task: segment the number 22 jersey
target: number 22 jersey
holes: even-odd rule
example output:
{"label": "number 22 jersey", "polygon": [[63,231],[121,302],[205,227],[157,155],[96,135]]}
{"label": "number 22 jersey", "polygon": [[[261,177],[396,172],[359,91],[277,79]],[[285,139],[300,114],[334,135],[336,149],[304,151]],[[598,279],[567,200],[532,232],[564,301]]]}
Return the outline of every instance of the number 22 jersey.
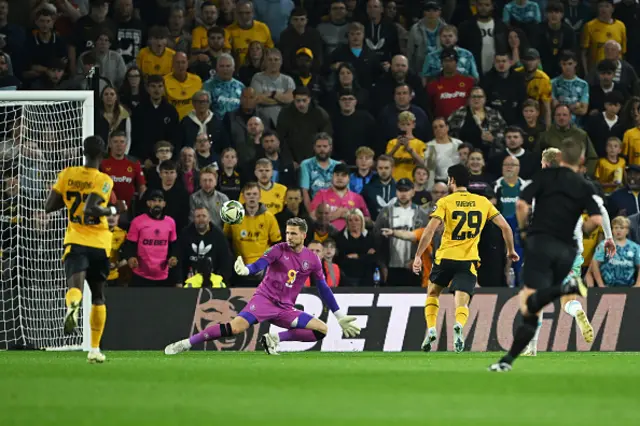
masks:
{"label": "number 22 jersey", "polygon": [[113,186],[113,181],[109,176],[94,168],[80,166],[76,167],[69,167],[60,172],[52,189],[62,196],[68,212],[68,224],[64,241],[65,246],[72,244],[102,249],[109,253],[111,248],[112,235],[109,229],[106,216],[100,217],[87,216],[83,213],[86,201],[90,193],[97,194],[103,201],[102,206],[106,207],[110,199]]}
{"label": "number 22 jersey", "polygon": [[457,191],[438,200],[430,216],[441,219],[444,224],[444,231],[441,244],[436,253],[436,264],[439,264],[441,259],[457,260],[462,261],[480,260],[478,250],[478,244],[481,232],[487,221],[501,214],[487,198],[465,191]]}

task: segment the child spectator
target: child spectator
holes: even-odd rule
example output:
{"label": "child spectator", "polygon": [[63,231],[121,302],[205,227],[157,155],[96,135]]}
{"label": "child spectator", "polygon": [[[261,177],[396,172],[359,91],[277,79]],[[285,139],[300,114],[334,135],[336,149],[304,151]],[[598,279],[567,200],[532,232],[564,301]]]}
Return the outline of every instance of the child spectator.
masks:
{"label": "child spectator", "polygon": [[426,144],[422,141],[414,137],[413,132],[416,126],[416,117],[411,111],[403,111],[398,116],[398,126],[400,132],[398,137],[389,141],[386,148],[386,153],[394,159],[396,166],[394,170],[393,177],[396,181],[403,178],[411,179],[414,167],[419,164],[423,164],[424,153],[426,149]]}
{"label": "child spectator", "polygon": [[429,179],[429,172],[426,167],[422,165],[419,165],[414,168],[413,175],[414,189],[415,193],[412,201],[419,206],[424,207],[432,198],[430,193],[427,187],[427,183]]}
{"label": "child spectator", "polygon": [[600,183],[607,194],[611,193],[622,186],[624,171],[626,166],[626,162],[624,158],[620,157],[622,143],[619,138],[612,137],[607,140],[606,149],[607,156],[604,158],[600,158],[597,164],[595,172],[595,177]]}
{"label": "child spectator", "polygon": [[350,175],[350,190],[359,194],[361,193],[364,186],[369,183],[374,174],[373,165],[374,152],[370,147],[362,146],[356,150],[356,162],[357,170]]}
{"label": "child spectator", "polygon": [[223,280],[223,277],[212,272],[212,262],[210,257],[204,256],[198,259],[196,266],[196,273],[185,281],[184,288],[226,288],[226,285]]}
{"label": "child spectator", "polygon": [[219,175],[218,182],[218,190],[226,195],[231,200],[238,200],[243,184],[240,174],[237,169],[238,160],[236,150],[233,148],[225,148],[222,153],[222,169]]}
{"label": "child spectator", "polygon": [[144,173],[148,187],[152,187],[157,188],[160,182],[160,173],[159,166],[163,161],[172,160],[174,148],[170,142],[166,141],[160,141],[155,144],[154,150],[155,154],[155,159],[146,159],[144,166]]}
{"label": "child spectator", "polygon": [[625,125],[618,115],[624,100],[622,94],[615,90],[604,95],[604,111],[595,115],[586,120],[585,130],[592,141],[598,157],[602,158],[607,156],[606,149],[606,143],[612,136],[622,140],[626,129]]}
{"label": "child spectator", "polygon": [[[335,241],[329,237],[324,243],[317,240],[313,240],[307,244],[307,247],[319,257],[322,263],[324,273],[329,287],[336,287],[339,285],[340,277],[340,270],[337,264],[333,264],[333,258],[335,255]],[[331,256],[327,261],[325,245],[329,241],[333,248],[331,251]],[[305,287],[311,287],[311,277],[304,283]]]}
{"label": "child spectator", "polygon": [[592,269],[593,277],[597,286],[602,287],[640,287],[640,274],[637,274],[638,266],[640,266],[640,246],[627,238],[629,231],[630,220],[627,217],[619,216],[612,220],[612,228],[614,240],[616,247],[616,254],[611,258],[605,258],[604,241],[600,242],[597,247],[592,263]]}
{"label": "child spectator", "polygon": [[523,147],[528,151],[532,151],[538,139],[540,134],[546,130],[546,126],[540,119],[540,109],[539,102],[533,99],[528,99],[523,103],[522,114],[522,119],[519,124],[523,132],[524,143]]}

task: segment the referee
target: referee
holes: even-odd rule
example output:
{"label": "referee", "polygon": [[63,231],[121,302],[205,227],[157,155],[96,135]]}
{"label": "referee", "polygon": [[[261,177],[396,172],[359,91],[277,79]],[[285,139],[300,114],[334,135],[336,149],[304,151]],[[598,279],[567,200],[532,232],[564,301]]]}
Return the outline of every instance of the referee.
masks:
{"label": "referee", "polygon": [[571,280],[564,285],[563,281],[569,274],[576,255],[577,248],[573,236],[575,225],[584,210],[590,217],[583,223],[583,231],[586,236],[603,223],[600,213],[601,198],[595,194],[594,189],[578,172],[580,165],[584,158],[584,148],[581,142],[568,138],[562,142],[560,167],[545,168],[538,172],[531,183],[520,194],[516,214],[520,229],[525,231],[532,204],[535,198],[535,211],[530,225],[526,233],[525,250],[523,273],[524,288],[520,292],[521,308],[523,322],[516,331],[511,350],[496,363],[489,367],[490,371],[503,372],[510,371],[514,361],[528,344],[534,335],[538,321],[537,313],[548,304],[563,295],[578,293],[585,298],[587,289],[581,280]]}

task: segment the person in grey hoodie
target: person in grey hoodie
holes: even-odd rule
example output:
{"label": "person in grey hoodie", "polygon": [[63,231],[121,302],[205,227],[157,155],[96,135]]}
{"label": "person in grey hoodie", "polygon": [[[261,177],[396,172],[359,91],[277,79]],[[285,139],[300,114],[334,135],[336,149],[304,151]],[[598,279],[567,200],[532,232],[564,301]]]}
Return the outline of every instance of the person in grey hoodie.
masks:
{"label": "person in grey hoodie", "polygon": [[436,0],[427,0],[424,5],[423,10],[423,18],[412,26],[409,32],[408,39],[407,53],[410,65],[410,69],[417,74],[421,73],[425,59],[429,53],[434,52],[441,48],[440,36],[439,35],[441,28],[446,24],[441,17],[441,4]]}
{"label": "person in grey hoodie", "polygon": [[223,203],[230,199],[224,194],[215,190],[217,183],[217,172],[215,167],[208,166],[200,170],[200,189],[192,194],[190,198],[190,221],[193,221],[195,208],[204,207],[209,211],[211,222],[222,230],[223,224],[220,215],[220,209]]}
{"label": "person in grey hoodie", "polygon": [[[116,88],[120,87],[124,79],[126,71],[126,65],[121,55],[117,52],[110,49],[112,40],[114,36],[107,28],[102,28],[96,34],[94,47],[92,50],[95,56],[95,65],[100,66],[100,76],[108,79],[112,84]],[[84,74],[84,68],[83,57],[89,53],[89,50],[80,56],[77,62],[77,74]]]}

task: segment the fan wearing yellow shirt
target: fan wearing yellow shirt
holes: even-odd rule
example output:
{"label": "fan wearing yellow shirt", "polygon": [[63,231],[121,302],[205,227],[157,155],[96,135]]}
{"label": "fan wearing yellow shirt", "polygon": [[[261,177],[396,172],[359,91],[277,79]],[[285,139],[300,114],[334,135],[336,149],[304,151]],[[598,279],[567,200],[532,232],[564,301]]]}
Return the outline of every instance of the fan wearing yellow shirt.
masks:
{"label": "fan wearing yellow shirt", "polygon": [[117,214],[108,217],[107,220],[112,236],[111,250],[109,255],[110,271],[107,280],[109,285],[117,284],[117,280],[119,279],[119,268],[127,264],[126,259],[120,259],[120,249],[126,238],[127,232],[119,227],[117,226],[120,216]]}
{"label": "fan wearing yellow shirt", "polygon": [[83,141],[84,166],[68,167],[61,171],[45,203],[45,212],[48,214],[66,207],[68,216],[68,226],[65,234],[63,262],[68,288],[65,298],[67,310],[64,320],[64,334],[71,334],[78,324],[78,315],[82,302],[82,292],[86,279],[91,290],[92,304],[90,315],[91,337],[91,349],[88,355],[88,362],[105,362],[105,357],[100,351],[99,346],[106,320],[106,311],[104,295],[104,287],[110,270],[108,257],[112,243],[112,235],[107,222],[107,218],[127,209],[123,202],[117,202],[118,207],[106,207],[112,195],[113,181],[109,176],[99,171],[100,164],[107,154],[105,142],[98,136],[90,136]]}
{"label": "fan wearing yellow shirt", "polygon": [[171,72],[173,58],[176,52],[167,47],[169,34],[167,29],[163,27],[152,27],[149,32],[149,46],[141,49],[136,60],[137,65],[144,76],[153,75],[159,75],[163,76]]}
{"label": "fan wearing yellow shirt", "polygon": [[203,24],[194,28],[192,32],[192,54],[195,55],[207,52],[206,51],[208,46],[208,30],[216,25],[219,16],[217,6],[211,1],[209,0],[202,3],[201,8],[201,20]]}
{"label": "fan wearing yellow shirt", "polygon": [[622,54],[626,53],[627,47],[627,41],[626,28],[623,22],[612,18],[614,10],[613,0],[597,0],[598,16],[584,25],[581,37],[582,59],[584,75],[588,75],[590,71],[604,58],[604,44],[609,40],[616,40],[620,45]]}
{"label": "fan wearing yellow shirt", "polygon": [[206,256],[202,256],[197,260],[196,267],[196,273],[185,281],[184,288],[226,288],[226,285],[223,280],[223,277],[212,272],[213,268],[211,258]]}
{"label": "fan wearing yellow shirt", "polygon": [[515,71],[524,73],[527,87],[527,94],[529,98],[538,101],[540,110],[544,114],[545,124],[548,129],[551,125],[551,110],[552,88],[551,81],[548,75],[539,69],[540,61],[540,54],[535,48],[528,48],[524,53],[521,59],[524,66],[515,69]]}
{"label": "fan wearing yellow shirt", "polygon": [[397,181],[403,178],[412,180],[413,176],[413,170],[416,165],[424,164],[424,154],[426,150],[426,144],[421,140],[414,138],[413,131],[416,126],[416,118],[414,114],[409,111],[402,111],[398,117],[398,126],[400,130],[400,134],[398,138],[389,141],[386,148],[386,154],[394,158],[395,163],[395,167],[393,171],[393,178]]}
{"label": "fan wearing yellow shirt", "polygon": [[226,33],[225,48],[230,50],[232,54],[236,59],[236,63],[243,64],[246,56],[248,52],[249,44],[254,41],[258,41],[265,47],[269,49],[275,47],[268,26],[262,22],[254,20],[254,10],[252,2],[248,0],[239,0],[236,6],[236,21],[225,29]]}
{"label": "fan wearing yellow shirt", "polygon": [[599,159],[595,170],[595,177],[602,186],[606,194],[610,194],[621,186],[624,178],[624,171],[626,167],[626,160],[620,156],[622,143],[618,137],[610,137],[607,141],[606,149],[607,157]]}
{"label": "fan wearing yellow shirt", "polygon": [[172,72],[164,76],[165,89],[167,100],[170,104],[174,106],[181,120],[190,113],[194,109],[192,99],[195,94],[202,89],[202,81],[198,75],[187,72],[188,66],[188,59],[185,53],[179,52],[174,55],[173,61]]}
{"label": "fan wearing yellow shirt", "polygon": [[487,221],[491,221],[500,228],[507,247],[507,257],[513,262],[517,262],[519,257],[515,250],[512,231],[510,226],[500,213],[487,198],[468,192],[469,172],[464,165],[458,164],[448,168],[448,184],[451,194],[438,200],[431,213],[430,219],[420,241],[414,260],[413,269],[417,275],[423,266],[421,257],[431,243],[436,230],[443,224],[444,231],[429,278],[425,314],[428,330],[427,335],[422,345],[423,351],[431,351],[433,344],[437,338],[436,324],[439,308],[439,296],[444,288],[448,287],[455,292],[455,323],[453,327],[454,345],[455,352],[459,353],[464,350],[463,328],[467,321],[469,313],[468,305],[477,281],[476,265],[479,260],[478,245],[481,233]]}
{"label": "fan wearing yellow shirt", "polygon": [[[285,196],[287,191],[287,187],[281,184],[272,181],[273,175],[273,166],[271,160],[265,158],[257,160],[255,167],[255,173],[260,189],[260,199],[262,204],[266,207],[268,211],[275,215],[283,210],[285,203]],[[242,193],[239,199],[240,203],[244,203],[244,198]]]}
{"label": "fan wearing yellow shirt", "polygon": [[628,130],[624,133],[622,145],[622,153],[627,159],[629,165],[640,165],[640,127],[637,126]]}

